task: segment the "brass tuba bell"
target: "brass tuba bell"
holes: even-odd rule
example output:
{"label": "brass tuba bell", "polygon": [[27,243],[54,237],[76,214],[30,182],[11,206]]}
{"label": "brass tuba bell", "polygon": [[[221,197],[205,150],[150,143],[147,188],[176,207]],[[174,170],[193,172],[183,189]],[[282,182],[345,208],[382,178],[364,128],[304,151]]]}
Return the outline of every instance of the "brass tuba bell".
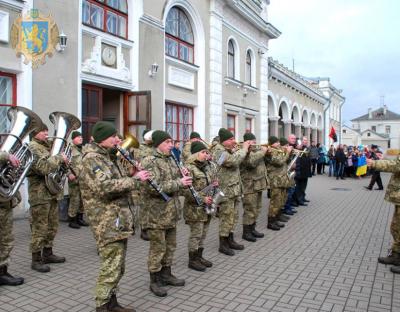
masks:
{"label": "brass tuba bell", "polygon": [[125,138],[123,141],[120,146],[124,149],[127,150],[128,150],[131,148],[138,148],[140,144],[136,137],[131,134],[132,133],[127,133],[125,134]]}

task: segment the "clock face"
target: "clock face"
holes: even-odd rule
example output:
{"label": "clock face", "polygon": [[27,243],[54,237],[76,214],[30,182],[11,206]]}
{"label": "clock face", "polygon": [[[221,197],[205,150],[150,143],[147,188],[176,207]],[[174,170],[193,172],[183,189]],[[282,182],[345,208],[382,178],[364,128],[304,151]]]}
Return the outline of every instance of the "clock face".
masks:
{"label": "clock face", "polygon": [[109,66],[113,66],[115,63],[116,59],[116,55],[114,49],[110,47],[105,47],[102,52],[102,59],[105,64]]}

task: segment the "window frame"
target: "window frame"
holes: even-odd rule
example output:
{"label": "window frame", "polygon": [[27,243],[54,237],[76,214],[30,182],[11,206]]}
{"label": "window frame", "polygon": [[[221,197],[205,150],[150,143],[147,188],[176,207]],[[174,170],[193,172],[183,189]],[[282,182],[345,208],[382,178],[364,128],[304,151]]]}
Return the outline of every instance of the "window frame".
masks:
{"label": "window frame", "polygon": [[253,60],[252,53],[250,49],[248,49],[246,53],[246,57],[245,62],[246,66],[245,67],[245,83],[249,85],[249,86],[253,86]]}
{"label": "window frame", "polygon": [[9,106],[9,107],[18,105],[17,104],[17,79],[16,74],[0,71],[0,76],[2,77],[6,77],[11,78],[12,88],[12,103],[10,104],[4,103],[0,103],[0,106]]}
{"label": "window frame", "polygon": [[[84,13],[82,9],[82,24],[87,26],[104,32],[117,37],[122,38],[128,40],[128,14],[118,10],[108,5],[106,0],[102,2],[98,0],[82,0],[82,7],[86,1],[89,5],[89,24],[83,20],[83,15]],[[102,28],[98,27],[92,24],[91,17],[91,6],[94,5],[99,7],[103,10],[102,23]],[[108,30],[107,25],[107,20],[108,12],[117,15],[117,34],[114,33]],[[120,17],[125,18],[125,36],[120,35]],[[126,1],[127,13],[128,11],[128,2],[125,0],[119,0],[122,1]]]}
{"label": "window frame", "polygon": [[[227,74],[228,78],[236,79],[234,78],[236,78],[235,53],[236,51],[234,41],[231,37],[228,42],[227,57]],[[232,59],[232,75],[230,72],[230,65]],[[230,44],[232,47],[233,52],[230,52]]]}
{"label": "window frame", "polygon": [[[168,102],[165,102],[165,129],[168,133],[168,125],[171,123],[172,127],[176,127],[176,131],[177,137],[174,137],[173,133],[169,133],[174,141],[180,141],[180,142],[189,140],[189,137],[185,138],[183,136],[183,132],[181,136],[180,129],[179,125],[187,125],[192,128],[188,132],[188,136],[194,129],[195,122],[194,119],[194,108],[190,106],[170,101],[166,101]],[[191,112],[191,123],[181,123],[180,120],[180,116],[179,111],[184,108],[189,109]],[[177,115],[176,113],[177,120],[168,121],[167,116],[167,106],[171,106],[173,108],[175,107],[177,110]]]}
{"label": "window frame", "polygon": [[[252,117],[245,117],[245,133],[253,133],[253,122],[254,118]],[[250,124],[250,128],[247,127],[247,123],[249,122]]]}
{"label": "window frame", "polygon": [[[237,134],[236,132],[237,124],[237,120],[236,122],[237,115],[230,113],[228,113],[227,116],[227,130],[231,131],[233,133],[234,137],[235,139]],[[229,127],[229,119],[232,118],[233,120],[234,127]]]}

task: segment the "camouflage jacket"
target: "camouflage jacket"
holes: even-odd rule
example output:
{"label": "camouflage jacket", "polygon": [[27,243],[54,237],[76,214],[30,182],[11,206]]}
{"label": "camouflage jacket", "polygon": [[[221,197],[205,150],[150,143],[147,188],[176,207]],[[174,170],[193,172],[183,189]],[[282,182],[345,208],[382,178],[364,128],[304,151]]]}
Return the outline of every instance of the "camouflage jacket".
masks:
{"label": "camouflage jacket", "polygon": [[240,170],[241,178],[243,186],[243,193],[246,194],[254,193],[262,191],[266,188],[267,184],[266,177],[266,168],[264,160],[265,152],[259,150],[248,153],[246,157],[240,166]]}
{"label": "camouflage jacket", "polygon": [[51,199],[58,198],[63,195],[62,191],[58,194],[52,195],[47,188],[45,180],[46,175],[55,171],[64,163],[63,159],[61,155],[50,156],[51,145],[49,141],[45,141],[45,142],[34,139],[29,143],[29,148],[33,154],[34,159],[31,167],[28,173],[28,184],[29,202],[31,206],[47,202]]}
{"label": "camouflage jacket", "polygon": [[81,166],[79,182],[84,209],[87,216],[98,247],[102,247],[112,242],[128,238],[132,232],[133,218],[131,210],[130,193],[133,189],[139,187],[140,182],[134,178],[128,177],[118,158],[112,159],[107,149],[100,146],[96,143],[92,143],[85,147]]}
{"label": "camouflage jacket", "polygon": [[191,142],[189,141],[185,143],[182,150],[181,158],[183,158],[183,162],[185,162],[186,164],[186,162],[191,155]]}
{"label": "camouflage jacket", "polygon": [[72,174],[76,175],[76,179],[75,180],[71,182],[69,180],[69,187],[79,186],[79,182],[78,180],[80,173],[80,169],[82,158],[82,148],[79,147],[73,144],[71,144],[71,159],[70,166]]}
{"label": "camouflage jacket", "polygon": [[0,154],[0,166],[4,165],[8,160],[8,153],[3,151],[1,151]]}
{"label": "camouflage jacket", "polygon": [[266,156],[266,164],[268,175],[267,174],[268,180],[269,188],[287,188],[292,186],[291,182],[287,175],[288,164],[287,163],[289,156],[288,154],[274,149],[271,153]]}
{"label": "camouflage jacket", "polygon": [[[193,187],[198,193],[204,201],[206,196],[211,196],[211,192],[207,193],[201,192],[207,186],[212,183],[212,179],[213,175],[211,165],[207,162],[201,162],[197,160],[192,157],[190,157],[188,162],[185,164],[187,169],[189,170],[193,179]],[[185,195],[184,218],[186,222],[204,222],[208,220],[208,215],[206,214],[203,206],[197,206],[197,205],[190,191],[186,191],[184,195]]]}
{"label": "camouflage jacket", "polygon": [[151,156],[153,153],[153,148],[151,145],[143,144],[144,143],[140,144],[139,148],[135,150],[135,159],[138,159],[139,161],[148,156]]}
{"label": "camouflage jacket", "polygon": [[144,228],[159,229],[163,229],[174,228],[179,218],[178,212],[181,206],[179,199],[180,191],[185,188],[180,181],[181,177],[179,170],[172,158],[161,153],[155,148],[152,156],[145,157],[142,161],[142,166],[150,172],[152,178],[167,195],[171,197],[170,202],[165,202],[159,193],[153,189],[150,185],[146,184],[145,188],[141,194],[142,200],[146,203],[141,210],[141,214],[142,224]]}
{"label": "camouflage jacket", "polygon": [[233,152],[225,148],[222,144],[218,143],[212,150],[214,162],[215,160],[217,163],[223,153],[225,157],[223,164],[218,168],[218,177],[219,185],[221,190],[225,195],[226,199],[237,197],[242,195],[242,187],[241,182],[240,171],[239,167],[242,162],[245,158],[247,154],[245,150],[241,149]]}
{"label": "camouflage jacket", "polygon": [[374,161],[371,167],[373,169],[384,172],[391,172],[392,174],[389,182],[387,188],[384,199],[397,205],[400,205],[400,155],[394,160],[382,160]]}
{"label": "camouflage jacket", "polygon": [[[0,209],[10,209],[16,207],[21,200],[21,196],[18,190],[11,200],[4,202],[0,202]],[[8,157],[9,157],[7,152],[0,152],[0,168],[8,162]]]}

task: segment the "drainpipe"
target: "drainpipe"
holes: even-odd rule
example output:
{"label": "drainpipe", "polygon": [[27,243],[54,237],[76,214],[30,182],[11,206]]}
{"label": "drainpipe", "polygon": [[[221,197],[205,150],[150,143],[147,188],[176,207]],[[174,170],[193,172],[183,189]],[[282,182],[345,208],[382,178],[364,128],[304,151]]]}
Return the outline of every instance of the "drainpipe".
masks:
{"label": "drainpipe", "polygon": [[[327,97],[327,102],[328,104],[326,108],[324,108],[324,129],[326,125],[326,113],[328,109],[329,109],[331,104],[331,100],[333,96],[333,92],[329,97],[328,99]],[[329,146],[329,144],[327,144],[326,143],[326,131],[324,131],[324,136],[323,134],[324,140],[324,144],[325,146]],[[328,143],[329,143],[329,139],[328,138]],[[330,129],[327,130],[330,131]]]}
{"label": "drainpipe", "polygon": [[342,140],[342,106],[344,105],[345,101],[345,99],[341,102],[340,107],[340,113],[339,122],[340,128],[339,141],[340,145],[342,143],[341,138]]}

